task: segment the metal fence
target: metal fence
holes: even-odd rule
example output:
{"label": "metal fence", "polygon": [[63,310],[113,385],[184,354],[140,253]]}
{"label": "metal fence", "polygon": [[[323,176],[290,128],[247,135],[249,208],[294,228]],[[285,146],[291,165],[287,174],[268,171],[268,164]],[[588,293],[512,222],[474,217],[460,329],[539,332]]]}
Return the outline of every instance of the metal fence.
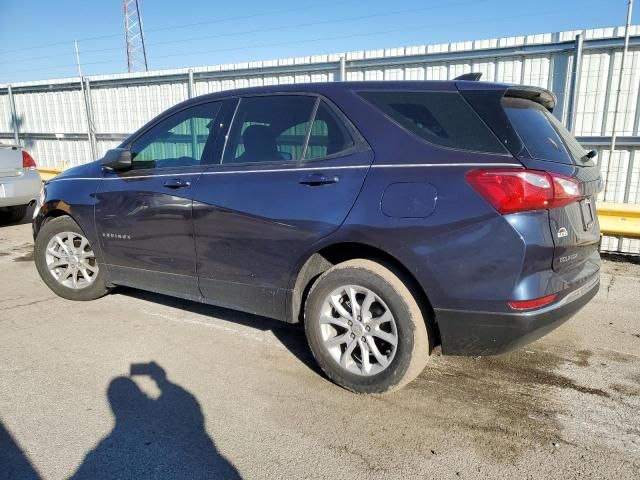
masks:
{"label": "metal fence", "polygon": [[[614,154],[609,154],[622,58],[624,27],[616,27],[521,36],[495,39],[321,55],[253,62],[141,73],[85,77],[82,86],[79,78],[25,82],[0,86],[0,140],[20,143],[29,149],[42,167],[61,170],[102,156],[106,150],[115,146],[127,135],[167,108],[191,96],[249,86],[346,80],[445,80],[473,71],[483,72],[483,80],[533,85],[549,88],[558,96],[557,117],[570,126],[583,145],[598,151],[598,161],[607,187],[600,201],[640,204],[640,95],[640,26],[631,26],[628,56],[622,78],[616,133],[618,137]],[[640,240],[618,237],[604,237],[602,249],[640,254]]]}

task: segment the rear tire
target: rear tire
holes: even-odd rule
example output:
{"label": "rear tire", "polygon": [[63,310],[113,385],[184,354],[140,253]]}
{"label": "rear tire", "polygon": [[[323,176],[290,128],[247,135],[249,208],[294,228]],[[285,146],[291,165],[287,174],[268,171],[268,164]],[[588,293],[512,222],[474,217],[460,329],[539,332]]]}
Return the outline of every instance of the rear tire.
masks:
{"label": "rear tire", "polygon": [[108,291],[103,279],[103,274],[91,247],[83,231],[71,217],[63,216],[49,221],[42,226],[35,240],[34,255],[36,266],[41,278],[50,289],[59,296],[69,300],[80,301],[94,300],[105,295]]}
{"label": "rear tire", "polygon": [[311,289],[305,304],[305,332],[312,352],[317,362],[328,377],[340,386],[357,393],[377,394],[391,392],[402,387],[417,377],[427,364],[429,356],[429,337],[427,326],[418,303],[400,274],[381,264],[370,260],[358,259],[344,262],[333,267],[320,276]]}
{"label": "rear tire", "polygon": [[0,216],[0,220],[4,223],[15,223],[23,220],[27,213],[28,205],[21,205],[19,206],[7,207],[6,209],[2,209]]}

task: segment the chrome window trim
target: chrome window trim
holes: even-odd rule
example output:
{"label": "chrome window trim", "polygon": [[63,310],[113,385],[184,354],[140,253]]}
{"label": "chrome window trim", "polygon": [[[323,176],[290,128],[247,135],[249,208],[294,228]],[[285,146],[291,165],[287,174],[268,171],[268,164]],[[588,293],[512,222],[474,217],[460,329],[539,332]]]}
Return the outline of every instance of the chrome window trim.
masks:
{"label": "chrome window trim", "polygon": [[89,177],[67,178],[52,179],[50,182],[59,181],[82,180],[121,180],[145,178],[160,177],[171,177],[201,175],[213,175],[259,173],[297,172],[302,171],[329,170],[366,169],[371,168],[375,169],[386,168],[423,168],[446,167],[503,167],[524,168],[521,164],[513,163],[432,163],[430,164],[395,164],[331,166],[326,166],[320,167],[316,166],[284,168],[274,168],[243,170],[222,170],[182,173],[171,173],[153,174],[136,176],[110,177]]}

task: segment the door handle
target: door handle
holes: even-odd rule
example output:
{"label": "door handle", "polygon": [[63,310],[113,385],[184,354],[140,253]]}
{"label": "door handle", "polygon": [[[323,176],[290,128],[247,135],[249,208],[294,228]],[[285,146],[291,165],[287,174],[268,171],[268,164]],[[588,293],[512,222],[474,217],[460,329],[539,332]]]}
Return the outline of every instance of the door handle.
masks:
{"label": "door handle", "polygon": [[166,180],[163,184],[163,186],[167,188],[176,189],[188,187],[191,185],[191,182],[182,180],[183,179],[177,178],[171,178],[173,179]]}
{"label": "door handle", "polygon": [[334,175],[326,175],[322,173],[313,173],[307,175],[299,180],[299,183],[302,184],[312,186],[317,186],[329,184],[334,184],[339,181],[339,177]]}

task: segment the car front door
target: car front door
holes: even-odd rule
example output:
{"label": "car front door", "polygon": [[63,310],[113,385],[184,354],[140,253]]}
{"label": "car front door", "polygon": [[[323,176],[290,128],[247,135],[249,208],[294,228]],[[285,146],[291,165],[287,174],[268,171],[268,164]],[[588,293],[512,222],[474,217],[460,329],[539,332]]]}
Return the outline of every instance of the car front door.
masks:
{"label": "car front door", "polygon": [[106,172],[98,190],[95,214],[97,231],[101,244],[105,263],[112,282],[199,300],[200,296],[195,269],[195,252],[193,239],[192,202],[194,187],[202,172],[213,158],[220,127],[216,120],[222,108],[222,102],[210,102],[188,107],[161,119],[129,144],[133,168],[124,172]]}
{"label": "car front door", "polygon": [[243,97],[238,103],[227,138],[222,161],[204,172],[194,191],[194,224],[198,262],[197,268],[201,291],[206,301],[216,304],[276,318],[284,318],[291,272],[313,243],[335,231],[343,221],[355,201],[374,156],[368,146],[342,114],[326,100],[310,95],[278,95]]}

